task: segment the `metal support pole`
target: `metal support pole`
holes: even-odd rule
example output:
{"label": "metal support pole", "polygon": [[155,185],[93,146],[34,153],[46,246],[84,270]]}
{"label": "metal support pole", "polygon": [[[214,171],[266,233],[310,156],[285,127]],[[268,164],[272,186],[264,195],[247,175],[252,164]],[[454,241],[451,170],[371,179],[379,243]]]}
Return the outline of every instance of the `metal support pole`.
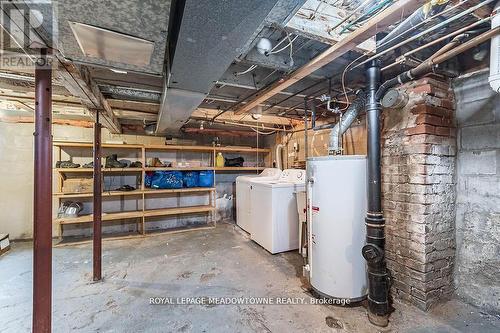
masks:
{"label": "metal support pole", "polygon": [[99,110],[95,110],[94,138],[93,153],[93,164],[94,168],[93,173],[94,177],[93,178],[93,280],[98,281],[102,279],[102,267],[101,263],[102,253],[102,183],[101,156],[101,125],[99,122]]}
{"label": "metal support pole", "polygon": [[307,163],[307,160],[309,156],[308,135],[308,123],[307,114],[308,108],[307,110],[308,104],[307,97],[305,97],[304,100],[304,136],[305,134],[304,141],[304,146],[305,144],[304,151],[305,160]]}
{"label": "metal support pole", "polygon": [[365,219],[366,227],[366,244],[362,250],[363,255],[367,262],[368,270],[368,282],[369,286],[368,301],[369,319],[373,324],[384,327],[388,325],[388,316],[390,311],[388,298],[389,290],[389,275],[386,266],[384,251],[385,251],[385,221],[382,210],[381,203],[381,166],[380,127],[381,105],[376,93],[379,88],[381,79],[380,74],[380,63],[376,60],[371,62],[367,69],[367,99],[366,106],[368,137],[367,143],[368,159],[368,211]]}
{"label": "metal support pole", "polygon": [[311,128],[314,130],[316,126],[316,104],[313,98],[311,106]]}
{"label": "metal support pole", "polygon": [[33,250],[33,316],[32,331],[38,333],[51,332],[52,288],[52,162],[52,135],[51,131],[52,117],[52,83],[51,79],[52,71],[47,54],[47,49],[41,49],[41,56],[37,61],[35,72],[35,121],[34,144],[34,201]]}

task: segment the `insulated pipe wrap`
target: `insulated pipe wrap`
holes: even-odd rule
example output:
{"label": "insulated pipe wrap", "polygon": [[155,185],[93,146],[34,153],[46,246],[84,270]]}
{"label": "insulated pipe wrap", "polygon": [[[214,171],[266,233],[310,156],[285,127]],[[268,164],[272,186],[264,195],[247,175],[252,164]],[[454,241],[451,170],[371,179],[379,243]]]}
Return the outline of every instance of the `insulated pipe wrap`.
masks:
{"label": "insulated pipe wrap", "polygon": [[433,16],[440,12],[444,10],[450,0],[432,0],[417,10],[406,19],[397,26],[387,35],[384,38],[377,42],[377,46],[382,46],[377,48],[377,52],[380,52],[393,46],[400,42],[404,38],[410,37],[405,35],[406,31],[420,24],[428,18],[428,17]]}

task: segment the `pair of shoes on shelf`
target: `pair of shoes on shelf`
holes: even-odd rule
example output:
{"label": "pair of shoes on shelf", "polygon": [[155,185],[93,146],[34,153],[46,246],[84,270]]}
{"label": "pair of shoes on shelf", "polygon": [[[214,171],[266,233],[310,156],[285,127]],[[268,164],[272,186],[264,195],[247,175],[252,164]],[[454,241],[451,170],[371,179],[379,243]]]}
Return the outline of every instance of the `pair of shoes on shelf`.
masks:
{"label": "pair of shoes on shelf", "polygon": [[160,160],[158,157],[154,157],[153,159],[152,157],[152,160],[150,164],[151,167],[163,167],[165,166]]}
{"label": "pair of shoes on shelf", "polygon": [[122,186],[114,190],[117,191],[132,191],[136,190],[136,188],[132,186],[128,185],[122,185]]}
{"label": "pair of shoes on shelf", "polygon": [[56,168],[76,168],[80,167],[80,164],[74,163],[70,161],[57,161],[56,164]]}
{"label": "pair of shoes on shelf", "polygon": [[157,157],[153,157],[149,166],[152,167],[171,167],[172,165],[172,163],[167,161],[163,162]]}
{"label": "pair of shoes on shelf", "polygon": [[132,168],[142,168],[142,162],[138,161],[135,161],[131,163],[129,167]]}
{"label": "pair of shoes on shelf", "polygon": [[[120,163],[121,163],[131,168],[142,168],[142,163],[139,161],[131,162],[127,160],[121,160],[117,162]],[[93,161],[88,163],[87,163],[82,166],[84,168],[93,168]]]}
{"label": "pair of shoes on shelf", "polygon": [[117,158],[117,154],[113,154],[106,157],[105,166],[105,168],[123,168],[127,167],[127,163],[123,161],[125,161],[126,160],[118,161]]}

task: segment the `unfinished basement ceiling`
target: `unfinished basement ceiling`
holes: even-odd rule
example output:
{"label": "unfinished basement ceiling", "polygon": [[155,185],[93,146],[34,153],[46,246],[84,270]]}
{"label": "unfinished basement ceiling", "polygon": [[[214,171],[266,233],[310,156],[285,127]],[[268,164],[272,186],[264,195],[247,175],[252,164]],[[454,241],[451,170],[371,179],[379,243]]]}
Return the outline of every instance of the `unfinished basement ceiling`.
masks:
{"label": "unfinished basement ceiling", "polygon": [[[175,12],[171,1],[109,1],[105,3],[92,0],[82,3],[60,0],[57,7],[59,28],[57,41],[63,56],[88,72],[88,76],[111,107],[118,124],[128,124],[124,131],[142,131],[144,124],[157,124],[158,135],[171,134],[177,135],[183,127],[193,126],[193,122],[186,124],[193,112],[210,109],[211,114],[224,113],[230,114],[244,105],[263,89],[284,79],[294,71],[309,63],[339,40],[348,36],[367,20],[366,11],[369,5],[358,11],[358,7],[367,1],[283,0],[263,0],[259,2],[187,1],[182,9]],[[332,119],[324,104],[319,101],[321,94],[331,95],[342,108],[345,98],[341,77],[345,67],[360,56],[361,52],[373,50],[374,42],[371,38],[290,86],[261,102],[258,109],[265,115],[301,120],[304,115],[304,97],[317,100],[318,115],[325,120]],[[114,61],[109,57],[85,56],[70,26],[71,22],[85,24],[105,31],[110,34],[120,34],[153,42],[150,65],[141,66]],[[33,88],[33,73],[2,73],[1,94],[9,99],[10,113],[20,109],[29,113],[30,108],[23,105],[30,96],[16,94]],[[489,15],[485,6],[483,11],[476,11],[400,48],[397,53],[390,52],[382,58],[384,65],[391,64],[398,56],[427,42]],[[416,65],[443,44],[438,44],[409,57],[383,74],[390,77]],[[364,85],[364,65],[346,72],[345,92],[351,96]],[[471,0],[469,5],[464,4],[419,27],[419,31],[431,27],[479,2]],[[70,87],[54,75],[56,100],[58,104],[72,94],[65,89]],[[92,121],[86,106],[71,108],[71,117],[77,117],[79,109],[81,120]],[[277,52],[264,53],[258,51],[257,44],[265,38]],[[457,64],[450,61],[441,68],[445,75],[455,75]],[[57,117],[65,117],[64,105],[57,105]],[[342,20],[349,17],[348,21],[332,31]],[[244,123],[243,117],[230,117]],[[449,2],[447,9],[460,2]],[[241,131],[250,131],[242,126]],[[475,66],[472,61],[467,66]]]}

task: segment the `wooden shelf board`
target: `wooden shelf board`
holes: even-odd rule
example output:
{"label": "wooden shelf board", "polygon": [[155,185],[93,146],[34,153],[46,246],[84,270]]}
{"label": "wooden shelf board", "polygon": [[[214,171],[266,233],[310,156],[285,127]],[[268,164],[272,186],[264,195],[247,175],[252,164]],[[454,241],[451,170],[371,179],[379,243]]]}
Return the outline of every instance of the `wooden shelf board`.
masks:
{"label": "wooden shelf board", "polygon": [[[135,190],[133,191],[106,191],[102,193],[102,197],[111,196],[134,195],[140,195],[144,192],[140,190]],[[90,192],[87,192],[83,193],[54,193],[53,195],[54,197],[63,198],[69,198],[88,197],[92,197],[94,193]]]}
{"label": "wooden shelf board", "polygon": [[[246,147],[228,146],[224,147],[204,146],[195,145],[191,146],[177,145],[153,145],[131,144],[108,144],[104,143],[101,148],[133,149],[140,149],[144,148],[147,150],[159,150],[182,151],[207,152],[213,152],[214,150],[218,152],[232,152],[253,153],[257,152],[264,153],[271,153],[271,148],[258,148]],[[57,147],[92,148],[94,144],[91,142],[80,142],[58,141],[54,141],[53,145]]]}
{"label": "wooden shelf board", "polygon": [[215,168],[213,167],[147,167],[146,166],[145,171],[195,171],[212,170]]}
{"label": "wooden shelf board", "polygon": [[[106,213],[103,213],[102,217],[102,221],[109,221],[122,219],[126,219],[137,218],[142,217],[143,213],[142,211],[132,211],[128,212]],[[59,218],[54,220],[54,222],[64,224],[88,223],[93,221],[93,214],[86,215],[80,216],[73,218]]]}
{"label": "wooden shelf board", "polygon": [[[183,233],[193,231],[211,230],[217,228],[213,222],[209,222],[208,224],[189,226],[167,229],[149,230],[144,234],[137,233],[133,232],[129,234],[124,235],[120,234],[115,235],[105,234],[103,236],[102,241],[126,240],[166,235],[172,234]],[[57,243],[53,245],[54,248],[71,246],[92,243],[93,241],[91,237],[79,238],[71,237],[68,239],[64,239]]]}
{"label": "wooden shelf board", "polygon": [[[57,147],[72,147],[79,148],[77,147],[86,148],[92,148],[94,143],[90,142],[73,142],[59,141],[55,141],[54,140],[53,145]],[[144,145],[138,144],[107,144],[105,143],[100,146],[103,148],[107,148],[128,149],[142,149]]]}
{"label": "wooden shelf board", "polygon": [[226,152],[231,153],[229,152],[252,153],[258,153],[256,152],[263,153],[270,153],[272,149],[266,148],[261,148],[241,147],[233,147],[229,146],[227,147],[215,147],[215,151],[218,152]]}
{"label": "wooden shelf board", "polygon": [[[216,209],[212,206],[207,205],[205,206],[197,206],[179,207],[171,208],[157,209],[142,211],[119,212],[117,213],[106,213],[102,215],[102,221],[110,221],[115,220],[136,218],[145,217],[176,215],[209,212]],[[54,220],[54,223],[66,224],[70,224],[87,223],[93,222],[93,214],[85,215],[73,218],[58,218]]]}
{"label": "wooden shelf board", "polygon": [[[144,168],[102,168],[102,172],[105,173],[115,173],[134,172],[142,172]],[[93,168],[55,168],[56,171],[60,173],[93,173]]]}
{"label": "wooden shelf board", "polygon": [[215,170],[218,171],[260,171],[266,168],[264,167],[215,167]]}
{"label": "wooden shelf board", "polygon": [[[125,196],[147,194],[152,194],[175,193],[179,193],[202,192],[208,192],[215,191],[215,187],[196,187],[192,188],[170,189],[147,189],[143,190],[125,191],[106,191],[102,193],[102,197],[111,196]],[[59,198],[75,198],[92,197],[94,193],[90,192],[84,193],[54,193],[53,196]]]}
{"label": "wooden shelf board", "polygon": [[202,213],[209,212],[215,210],[215,207],[208,205],[203,206],[194,206],[182,207],[168,208],[160,209],[144,210],[144,216],[147,217],[163,216],[172,215],[190,214],[195,213]]}
{"label": "wooden shelf board", "polygon": [[148,189],[144,190],[145,195],[146,194],[153,194],[172,193],[180,193],[201,192],[209,192],[217,190],[213,187],[194,187],[192,188],[171,189]]}
{"label": "wooden shelf board", "polygon": [[181,151],[185,151],[204,152],[213,152],[214,147],[210,146],[193,146],[173,145],[146,145],[144,146],[146,150],[160,150]]}

